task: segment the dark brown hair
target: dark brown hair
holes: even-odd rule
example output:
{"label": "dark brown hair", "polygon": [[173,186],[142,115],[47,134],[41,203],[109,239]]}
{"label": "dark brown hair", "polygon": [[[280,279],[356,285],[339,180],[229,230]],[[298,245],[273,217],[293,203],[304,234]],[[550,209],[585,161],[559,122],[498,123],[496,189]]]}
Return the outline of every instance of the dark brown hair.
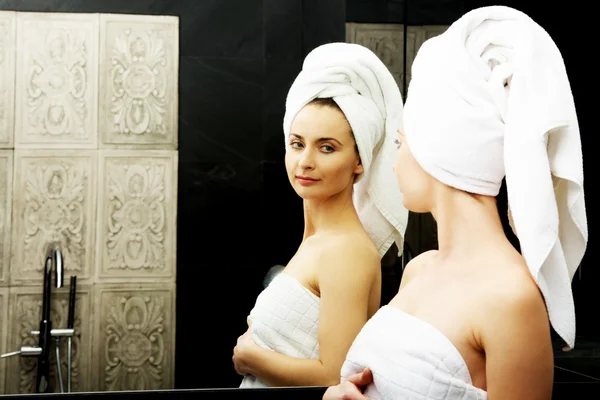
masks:
{"label": "dark brown hair", "polygon": [[[315,98],[307,104],[312,105],[318,107],[325,107],[333,109],[338,111],[343,114],[347,121],[345,114],[333,98]],[[355,150],[358,155],[359,153],[358,148],[354,134],[350,126],[350,132],[355,142]]]}

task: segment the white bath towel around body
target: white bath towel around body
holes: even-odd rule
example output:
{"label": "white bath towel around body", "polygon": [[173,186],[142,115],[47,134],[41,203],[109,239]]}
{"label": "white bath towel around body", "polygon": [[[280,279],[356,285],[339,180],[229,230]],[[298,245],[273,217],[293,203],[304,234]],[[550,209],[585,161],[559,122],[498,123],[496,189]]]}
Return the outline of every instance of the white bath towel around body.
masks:
{"label": "white bath towel around body", "polygon": [[[250,314],[252,325],[252,338],[261,347],[293,357],[307,359],[319,359],[318,331],[320,308],[320,299],[293,277],[285,272],[280,272],[261,293],[258,297],[255,305]],[[242,381],[240,388],[256,388],[269,386],[253,375],[246,375]]]}
{"label": "white bath towel around body", "polygon": [[373,384],[367,386],[364,395],[371,400],[427,399],[436,400],[487,400],[487,393],[473,385],[468,367],[462,356],[445,335],[427,323],[391,306],[383,306],[365,325],[353,343],[342,368],[342,380],[346,380],[349,376],[361,372],[368,366],[373,374]]}

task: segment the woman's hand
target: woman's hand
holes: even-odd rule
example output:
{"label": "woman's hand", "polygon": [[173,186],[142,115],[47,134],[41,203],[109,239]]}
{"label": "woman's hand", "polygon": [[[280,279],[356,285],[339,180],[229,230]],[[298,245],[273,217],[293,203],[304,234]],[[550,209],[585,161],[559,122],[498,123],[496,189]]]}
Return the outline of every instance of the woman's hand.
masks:
{"label": "woman's hand", "polygon": [[367,385],[373,382],[372,372],[367,367],[361,372],[350,376],[348,380],[336,386],[328,388],[323,397],[323,400],[368,400],[366,396],[364,396],[363,391]]}
{"label": "woman's hand", "polygon": [[232,360],[234,364],[235,369],[238,374],[244,376],[250,373],[250,368],[248,361],[253,350],[258,347],[252,338],[251,326],[251,322],[250,318],[247,318],[248,328],[246,332],[237,339],[237,343],[235,347],[234,347]]}

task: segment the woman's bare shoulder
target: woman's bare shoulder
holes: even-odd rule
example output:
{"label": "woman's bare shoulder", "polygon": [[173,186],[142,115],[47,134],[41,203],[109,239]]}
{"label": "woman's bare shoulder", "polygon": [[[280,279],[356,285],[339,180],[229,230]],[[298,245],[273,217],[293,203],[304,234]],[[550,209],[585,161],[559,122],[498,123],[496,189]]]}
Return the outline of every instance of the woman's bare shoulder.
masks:
{"label": "woman's bare shoulder", "polygon": [[[503,327],[503,331],[511,327],[511,329],[521,329],[540,330],[544,333],[549,322],[546,305],[542,293],[533,277],[524,263],[509,263],[489,270],[485,278],[481,278],[481,284],[477,291],[479,295],[474,310],[478,310],[480,330],[483,336],[490,338],[498,336],[499,330]],[[498,327],[497,323],[499,319],[503,321]]]}
{"label": "woman's bare shoulder", "polygon": [[481,276],[485,278],[485,282],[481,282],[486,288],[485,292],[490,299],[492,304],[498,304],[496,300],[500,298],[508,300],[510,304],[522,302],[539,301],[543,301],[543,297],[535,280],[529,271],[525,262],[506,259],[508,260],[495,262],[492,267],[482,271]]}
{"label": "woman's bare shoulder", "polygon": [[380,264],[381,258],[377,249],[373,243],[359,234],[348,232],[349,233],[325,235],[321,236],[316,244],[317,251],[314,254],[314,261],[320,274],[333,274],[346,276],[348,271],[353,271],[353,275],[361,275],[365,274],[372,275],[380,271]]}
{"label": "woman's bare shoulder", "polygon": [[323,251],[348,259],[357,258],[361,261],[369,260],[371,261],[375,260],[378,264],[381,258],[378,250],[372,241],[366,235],[361,232],[355,231],[349,231],[347,232],[328,235],[322,239],[321,243]]}

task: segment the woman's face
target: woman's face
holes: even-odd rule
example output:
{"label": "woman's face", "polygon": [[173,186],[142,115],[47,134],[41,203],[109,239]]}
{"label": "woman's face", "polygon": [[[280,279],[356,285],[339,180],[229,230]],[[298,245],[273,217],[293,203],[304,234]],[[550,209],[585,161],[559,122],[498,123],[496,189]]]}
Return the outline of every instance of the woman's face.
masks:
{"label": "woman's face", "polygon": [[306,200],[323,200],[338,194],[353,184],[356,175],[364,171],[355,148],[356,144],[351,132],[351,128],[343,113],[334,107],[308,104],[297,114],[292,123],[291,129],[286,148],[285,161],[288,177],[294,189],[300,197]]}

